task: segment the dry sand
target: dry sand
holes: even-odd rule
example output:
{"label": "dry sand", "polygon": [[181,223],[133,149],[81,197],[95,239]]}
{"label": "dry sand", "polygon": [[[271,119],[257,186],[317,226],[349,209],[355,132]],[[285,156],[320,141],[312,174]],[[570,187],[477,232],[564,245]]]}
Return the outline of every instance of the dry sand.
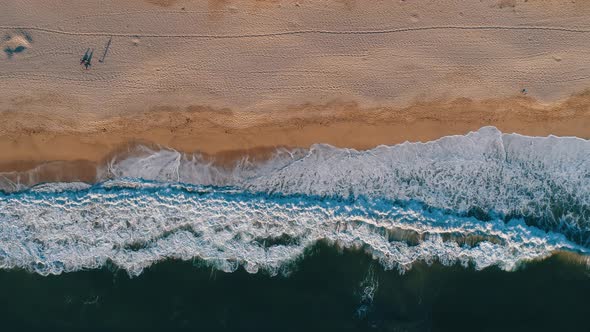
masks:
{"label": "dry sand", "polygon": [[[452,134],[461,134],[491,124],[503,131],[534,135],[571,135],[590,138],[590,66],[590,2],[549,0],[353,1],[211,1],[107,0],[101,1],[9,0],[0,6],[0,172],[24,171],[47,161],[77,161],[69,164],[53,162],[40,171],[45,179],[92,179],[93,165],[131,143],[159,144],[187,152],[198,151],[215,155],[227,161],[245,153],[268,151],[276,146],[305,147],[317,142],[361,149],[407,141],[425,141]],[[86,71],[78,63],[87,47],[95,48],[92,68]],[[111,35],[113,41],[104,62],[98,62]]]}

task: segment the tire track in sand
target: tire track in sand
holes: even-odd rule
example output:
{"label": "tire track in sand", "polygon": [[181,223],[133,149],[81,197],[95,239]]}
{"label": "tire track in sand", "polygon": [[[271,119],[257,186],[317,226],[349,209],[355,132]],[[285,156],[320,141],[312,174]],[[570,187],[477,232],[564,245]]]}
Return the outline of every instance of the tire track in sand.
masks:
{"label": "tire track in sand", "polygon": [[434,26],[412,27],[378,30],[354,30],[344,31],[315,29],[246,34],[225,35],[203,34],[166,34],[132,33],[102,32],[78,32],[54,29],[32,26],[8,26],[0,25],[0,29],[8,30],[12,29],[17,30],[28,30],[56,34],[80,36],[102,36],[125,37],[162,38],[211,39],[231,39],[254,38],[269,37],[289,35],[316,34],[339,35],[371,35],[436,30],[462,30],[523,31],[531,30],[542,31],[570,33],[590,33],[590,29],[584,29],[548,26]]}

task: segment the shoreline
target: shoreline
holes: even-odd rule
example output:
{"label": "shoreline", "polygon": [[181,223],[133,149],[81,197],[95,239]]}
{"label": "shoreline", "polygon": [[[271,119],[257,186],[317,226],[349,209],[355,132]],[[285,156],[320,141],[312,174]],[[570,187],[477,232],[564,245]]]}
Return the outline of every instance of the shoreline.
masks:
{"label": "shoreline", "polygon": [[0,167],[1,172],[29,169],[43,162],[72,161],[103,162],[112,155],[134,145],[162,146],[186,153],[200,153],[226,163],[246,155],[255,156],[266,155],[278,147],[293,148],[307,148],[313,144],[324,143],[338,147],[365,150],[381,145],[393,145],[405,142],[425,142],[451,135],[462,135],[488,125],[497,127],[501,132],[537,136],[574,136],[590,140],[590,89],[550,104],[543,104],[529,97],[519,96],[502,99],[488,99],[477,101],[465,98],[439,101],[420,102],[404,108],[388,107],[363,108],[354,102],[334,102],[321,105],[309,104],[266,112],[249,112],[200,106],[174,107],[157,107],[141,113],[97,119],[96,114],[79,115],[75,118],[43,117],[27,112],[1,112],[0,137]]}
{"label": "shoreline", "polygon": [[259,112],[245,112],[192,106],[184,108],[157,108],[143,113],[100,119],[81,116],[66,123],[58,118],[25,122],[32,114],[24,113],[2,113],[6,120],[0,128],[0,182],[19,182],[29,186],[44,182],[66,182],[79,181],[91,183],[97,181],[97,168],[115,157],[121,157],[139,145],[155,148],[168,148],[190,154],[197,153],[218,166],[231,167],[243,157],[255,162],[269,159],[278,148],[309,148],[312,144],[323,143],[338,147],[365,150],[381,145],[393,145],[405,142],[430,141],[449,135],[463,135],[487,125],[495,126],[504,133],[515,133],[531,136],[574,136],[590,140],[590,91],[583,91],[557,103],[543,104],[524,96],[476,101],[464,98],[447,101],[435,101],[418,103],[406,108],[361,108],[355,103],[336,102],[323,105],[305,105],[263,114]]}

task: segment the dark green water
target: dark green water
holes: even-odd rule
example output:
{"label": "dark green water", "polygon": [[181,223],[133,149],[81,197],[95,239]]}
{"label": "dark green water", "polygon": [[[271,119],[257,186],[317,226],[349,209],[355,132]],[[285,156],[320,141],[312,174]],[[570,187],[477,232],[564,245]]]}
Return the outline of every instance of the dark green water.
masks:
{"label": "dark green water", "polygon": [[[385,271],[365,254],[354,251],[341,252],[323,244],[310,250],[306,258],[295,264],[291,275],[271,277],[262,273],[252,275],[241,270],[233,273],[224,273],[187,262],[166,262],[157,264],[136,278],[130,279],[125,272],[108,270],[88,271],[45,277],[22,271],[0,271],[0,310],[4,332],[29,329],[60,330],[72,328],[90,330],[159,330],[184,329],[196,331],[223,330],[327,331],[334,330],[403,331],[588,331],[590,312],[590,275],[587,267],[569,263],[558,257],[530,264],[515,272],[503,272],[495,268],[478,271],[457,266],[451,267],[421,265],[402,275],[395,271]],[[377,281],[378,287],[372,302],[361,296],[363,279]]]}

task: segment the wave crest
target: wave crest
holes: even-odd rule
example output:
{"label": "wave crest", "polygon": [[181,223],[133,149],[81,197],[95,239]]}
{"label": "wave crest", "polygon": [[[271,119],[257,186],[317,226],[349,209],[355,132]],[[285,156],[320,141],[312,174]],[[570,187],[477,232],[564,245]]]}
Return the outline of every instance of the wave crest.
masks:
{"label": "wave crest", "polygon": [[124,179],[109,181],[89,188],[31,191],[2,195],[0,202],[0,268],[24,268],[43,275],[101,267],[110,262],[134,275],[156,262],[171,258],[186,260],[199,258],[225,271],[232,271],[241,266],[253,273],[261,269],[277,273],[288,263],[302,256],[305,250],[320,240],[346,247],[363,248],[387,268],[398,268],[403,271],[417,261],[472,264],[479,269],[495,264],[506,270],[514,269],[521,261],[546,257],[556,250],[569,250],[586,253],[586,249],[567,240],[562,234],[548,233],[517,220],[506,223],[498,219],[486,222],[450,214],[441,210],[426,208],[417,203],[396,204],[389,200],[357,198],[348,200],[311,196],[253,194],[233,189],[147,182]]}

